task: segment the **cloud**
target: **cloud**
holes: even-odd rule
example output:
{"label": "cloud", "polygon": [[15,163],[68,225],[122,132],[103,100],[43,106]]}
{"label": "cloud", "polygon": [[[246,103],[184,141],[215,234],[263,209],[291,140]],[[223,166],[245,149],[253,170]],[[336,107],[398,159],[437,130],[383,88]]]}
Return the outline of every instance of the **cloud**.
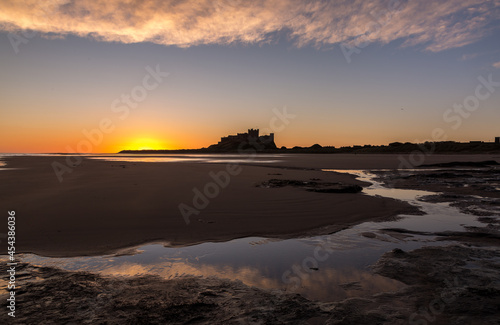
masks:
{"label": "cloud", "polygon": [[478,53],[474,53],[470,54],[463,54],[461,58],[459,59],[462,61],[470,60],[471,59],[475,58],[480,54]]}
{"label": "cloud", "polygon": [[31,0],[0,0],[0,29],[9,32],[24,30],[33,30],[52,37],[74,35],[93,38],[102,41],[128,43],[147,42],[184,47],[206,44],[230,44],[234,43],[259,44],[275,41],[278,33],[285,33],[297,47],[310,45],[320,47],[342,43],[355,44],[376,42],[385,44],[395,40],[402,40],[402,46],[420,46],[426,50],[436,52],[471,44],[491,32],[491,24],[500,14],[500,0],[429,1],[425,0],[330,0],[151,0],[147,1],[131,0],[49,0],[45,1]]}
{"label": "cloud", "polygon": [[500,69],[500,61],[498,62],[493,63],[493,67],[498,68]]}

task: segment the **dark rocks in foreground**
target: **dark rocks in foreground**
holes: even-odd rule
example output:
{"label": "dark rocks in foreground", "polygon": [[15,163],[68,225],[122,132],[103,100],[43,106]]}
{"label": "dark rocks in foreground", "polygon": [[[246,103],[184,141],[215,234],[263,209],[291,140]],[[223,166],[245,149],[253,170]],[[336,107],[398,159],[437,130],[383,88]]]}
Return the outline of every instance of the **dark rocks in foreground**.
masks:
{"label": "dark rocks in foreground", "polygon": [[374,267],[377,273],[397,280],[411,286],[404,290],[404,300],[412,301],[410,314],[405,323],[417,324],[499,324],[500,316],[498,312],[500,305],[500,252],[489,248],[467,247],[460,245],[443,247],[426,247],[409,252],[396,249],[385,254]]}
{"label": "dark rocks in foreground", "polygon": [[[20,287],[16,293],[16,318],[10,318],[6,312],[0,314],[0,322],[6,324],[44,324],[67,323],[116,324],[434,324],[498,324],[500,317],[498,312],[500,305],[500,252],[491,248],[469,247],[455,245],[446,247],[427,247],[409,252],[397,249],[385,254],[374,266],[376,273],[405,283],[408,286],[396,292],[387,292],[360,298],[350,298],[337,302],[315,302],[296,294],[249,287],[238,281],[231,281],[217,278],[187,277],[165,280],[155,276],[127,277],[107,277],[85,272],[70,272],[48,267],[38,267],[20,262],[17,267]],[[0,267],[3,278],[9,277],[3,262]]]}
{"label": "dark rocks in foreground", "polygon": [[363,188],[361,186],[357,185],[347,185],[345,186],[341,186],[337,188],[333,187],[315,188],[307,189],[308,191],[320,193],[359,193],[361,192]]}
{"label": "dark rocks in foreground", "polygon": [[[499,189],[500,177],[500,169],[498,169],[496,161],[485,161],[477,163],[471,162],[453,162],[449,164],[461,167],[456,168],[450,167],[432,167],[432,170],[424,169],[415,169],[410,171],[400,170],[397,174],[390,171],[373,171],[387,187],[437,192],[441,199],[424,197],[423,200],[434,202],[451,202],[453,206],[463,205],[464,211],[469,210],[477,203],[481,203],[481,206],[487,206],[498,205],[498,200],[494,201],[489,200],[488,198],[495,198],[500,200],[500,193]],[[464,164],[475,167],[465,168]]]}
{"label": "dark rocks in foreground", "polygon": [[[175,324],[266,324],[295,324],[318,320],[321,325],[326,319],[327,313],[316,303],[296,294],[276,293],[249,287],[239,282],[215,278],[186,277],[170,280],[165,280],[155,276],[127,277],[106,277],[86,272],[71,272],[48,267],[38,267],[23,263],[16,266],[20,273],[25,275],[21,288],[16,291],[16,318],[10,318],[5,311],[0,314],[0,323],[5,324]],[[4,279],[6,265],[2,262],[0,270]],[[7,310],[2,302],[3,310]]]}
{"label": "dark rocks in foreground", "polygon": [[425,164],[418,167],[443,167],[447,168],[456,167],[474,167],[479,168],[500,165],[497,161],[493,160],[487,160],[489,161],[473,162],[451,162],[445,163],[429,164]]}

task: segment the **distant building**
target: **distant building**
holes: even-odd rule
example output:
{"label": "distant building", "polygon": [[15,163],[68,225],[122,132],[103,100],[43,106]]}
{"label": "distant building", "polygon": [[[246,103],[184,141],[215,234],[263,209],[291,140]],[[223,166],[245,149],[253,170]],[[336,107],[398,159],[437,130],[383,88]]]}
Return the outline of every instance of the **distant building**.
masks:
{"label": "distant building", "polygon": [[495,142],[496,144],[500,144],[500,137],[495,137]]}
{"label": "distant building", "polygon": [[231,151],[251,149],[258,151],[269,149],[275,149],[277,148],[274,141],[274,133],[270,133],[269,135],[265,135],[259,136],[259,129],[248,129],[248,133],[238,133],[235,135],[229,135],[225,137],[222,137],[220,141],[216,144],[209,146],[209,149],[220,151]]}

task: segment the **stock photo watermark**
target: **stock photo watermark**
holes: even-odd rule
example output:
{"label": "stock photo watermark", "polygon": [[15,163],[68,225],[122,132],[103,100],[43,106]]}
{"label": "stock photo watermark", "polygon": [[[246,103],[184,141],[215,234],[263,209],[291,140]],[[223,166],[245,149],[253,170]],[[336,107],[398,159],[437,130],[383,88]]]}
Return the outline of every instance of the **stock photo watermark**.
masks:
{"label": "stock photo watermark", "polygon": [[28,43],[31,39],[38,35],[38,33],[34,31],[28,30],[24,30],[16,33],[10,32],[7,36],[15,54],[18,54],[20,51],[20,46],[24,44],[24,45]]}
{"label": "stock photo watermark", "polygon": [[[210,171],[209,176],[211,180],[201,187],[202,190],[196,187],[192,189],[193,197],[190,204],[181,203],[178,206],[179,211],[187,226],[191,222],[190,217],[199,215],[201,211],[208,207],[210,200],[214,199],[219,196],[222,190],[229,186],[232,177],[239,175],[243,169],[238,163],[228,163],[223,171],[218,172]],[[274,136],[274,133],[283,131],[286,126],[290,124],[290,120],[296,118],[296,114],[290,114],[285,106],[281,111],[274,107],[272,111],[274,115],[269,122],[269,128],[264,129]],[[249,161],[253,161],[259,151],[265,148],[264,144],[259,142],[259,138],[250,136],[247,143],[240,143],[237,150],[237,154],[245,154]],[[248,145],[248,148],[244,148],[243,145]]]}
{"label": "stock photo watermark", "polygon": [[359,55],[365,47],[366,47],[371,43],[370,38],[378,35],[384,27],[388,25],[396,14],[402,10],[406,4],[405,2],[398,0],[391,0],[385,9],[381,9],[377,11],[374,10],[370,12],[370,16],[371,20],[364,26],[367,31],[365,32],[358,28],[360,35],[348,42],[343,42],[340,44],[340,48],[347,63],[353,62],[351,56],[355,54]]}
{"label": "stock photo watermark", "polygon": [[[20,54],[20,46],[28,44],[30,40],[41,34],[42,33],[32,30],[21,30],[14,32],[8,32],[7,37],[15,54]],[[30,21],[37,21],[41,18],[49,19],[55,12],[54,8],[60,4],[56,1],[49,0],[47,1],[43,1],[35,2],[34,5],[36,8],[37,15],[33,14]]]}
{"label": "stock photo watermark", "polygon": [[294,291],[300,288],[302,281],[307,280],[312,272],[318,270],[320,263],[326,261],[334,251],[334,249],[328,247],[331,242],[331,236],[328,236],[323,244],[319,245],[314,248],[312,256],[305,257],[300,264],[296,264],[292,265],[290,269],[286,270],[282,275],[281,279],[284,284],[291,285],[290,290]]}
{"label": "stock photo watermark", "polygon": [[453,303],[457,298],[460,293],[462,288],[459,284],[458,278],[455,276],[453,283],[445,279],[446,288],[443,288],[439,295],[429,302],[429,304],[420,308],[418,312],[411,314],[409,318],[409,325],[425,325],[431,323],[435,321],[437,316],[443,313],[447,305]]}
{"label": "stock photo watermark", "polygon": [[116,120],[126,120],[130,115],[132,110],[138,108],[140,103],[146,100],[149,92],[158,88],[158,87],[170,73],[161,71],[159,65],[156,65],[155,68],[148,66],[144,69],[148,72],[143,78],[141,83],[131,89],[128,93],[124,93],[118,98],[112,101],[111,106],[111,111],[118,116],[115,116],[114,120],[111,118],[102,118],[97,127],[89,130],[85,129],[82,130],[83,137],[74,148],[70,146],[66,147],[67,152],[74,155],[66,157],[65,164],[55,161],[51,164],[55,174],[60,183],[64,181],[63,174],[71,173],[75,167],[79,166],[84,159],[80,155],[91,153],[95,147],[99,146],[104,140],[105,135],[113,132],[116,127]]}
{"label": "stock photo watermark", "polygon": [[443,121],[451,125],[452,130],[457,130],[462,124],[464,120],[469,118],[473,112],[477,111],[480,107],[481,102],[485,101],[490,98],[491,95],[495,93],[496,89],[500,87],[500,82],[494,81],[491,73],[487,78],[480,76],[477,78],[479,82],[476,87],[474,93],[464,98],[463,103],[454,103],[452,108],[447,109],[443,114]]}
{"label": "stock photo watermark", "polygon": [[[475,112],[481,107],[481,103],[489,99],[500,87],[500,82],[493,80],[493,74],[490,73],[487,77],[481,76],[477,77],[478,83],[473,93],[465,97],[462,102],[453,104],[452,107],[444,111],[442,117],[444,123],[454,130],[459,129],[463,124],[464,120],[468,119]],[[411,169],[424,163],[427,157],[435,153],[435,142],[446,141],[448,138],[447,132],[442,128],[434,128],[431,133],[431,140],[419,145],[419,150],[412,151],[408,158],[401,156],[398,157],[400,163],[398,169]]]}
{"label": "stock photo watermark", "polygon": [[7,224],[8,233],[7,242],[7,250],[8,254],[7,267],[8,278],[7,289],[9,293],[7,300],[7,304],[8,314],[11,317],[15,317],[16,309],[16,291],[15,293],[16,285],[16,266],[17,264],[15,256],[16,244],[16,211],[8,211]]}

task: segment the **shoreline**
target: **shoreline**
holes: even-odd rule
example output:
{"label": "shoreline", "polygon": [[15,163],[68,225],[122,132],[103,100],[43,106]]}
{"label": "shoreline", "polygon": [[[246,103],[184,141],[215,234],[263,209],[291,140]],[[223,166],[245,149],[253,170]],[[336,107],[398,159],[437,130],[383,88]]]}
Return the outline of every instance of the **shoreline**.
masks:
{"label": "shoreline", "polygon": [[[19,265],[21,289],[19,295],[23,313],[17,321],[30,320],[31,313],[40,313],[50,307],[45,315],[47,321],[60,320],[61,310],[72,310],[64,316],[67,321],[99,321],[105,319],[112,323],[119,323],[121,318],[145,317],[152,322],[182,323],[194,316],[201,323],[276,322],[277,314],[281,323],[296,322],[307,324],[343,324],[347,322],[395,324],[430,322],[437,324],[472,322],[480,320],[485,324],[496,324],[500,319],[496,311],[496,298],[500,292],[500,269],[498,247],[500,243],[500,223],[493,204],[489,214],[497,217],[477,217],[484,226],[465,227],[464,231],[421,232],[400,228],[380,228],[372,233],[360,233],[366,238],[378,238],[378,234],[386,234],[404,241],[411,236],[433,236],[432,242],[448,241],[437,246],[432,245],[406,251],[396,248],[383,254],[370,268],[375,275],[401,282],[404,286],[393,291],[386,289],[380,293],[347,298],[332,302],[307,298],[285,290],[269,289],[246,285],[239,280],[227,280],[222,276],[187,276],[171,279],[165,279],[155,275],[121,277],[114,275],[101,275],[97,273],[68,271],[50,267],[41,267],[23,263]],[[381,172],[380,179],[386,184],[395,185],[399,188],[415,189],[415,178],[428,180],[418,189],[425,190],[450,187],[451,192],[435,194],[444,198],[454,193],[468,194],[472,191],[482,194],[490,193],[485,186],[498,169],[485,168],[485,172],[474,171],[471,177],[484,177],[483,183],[477,182],[464,193],[449,184],[464,183],[463,178],[470,174],[470,170],[443,168],[431,171],[424,169],[410,172],[413,176]],[[297,169],[280,169],[254,166],[247,177],[254,180],[255,172],[265,168],[267,174],[261,179],[281,177],[287,184],[289,179],[310,179],[311,173],[326,173],[332,178],[320,180],[321,186],[342,180],[342,187],[348,184],[366,186],[367,182],[361,182],[348,175]],[[286,186],[279,188],[259,188],[264,190],[308,195],[312,194],[334,197],[350,195],[356,198],[368,196],[360,193],[354,194],[311,193],[305,190],[309,185],[294,181],[295,186]],[[115,254],[129,254],[135,247],[129,247]],[[146,297],[137,305],[136,296]],[[473,218],[479,215],[469,211],[465,211]],[[496,192],[492,192],[491,199],[497,199]],[[344,283],[346,287],[357,283]],[[462,200],[453,195],[454,200]],[[418,200],[428,201],[425,197]],[[28,303],[35,300],[40,303]],[[259,184],[270,184],[266,181]]]}

